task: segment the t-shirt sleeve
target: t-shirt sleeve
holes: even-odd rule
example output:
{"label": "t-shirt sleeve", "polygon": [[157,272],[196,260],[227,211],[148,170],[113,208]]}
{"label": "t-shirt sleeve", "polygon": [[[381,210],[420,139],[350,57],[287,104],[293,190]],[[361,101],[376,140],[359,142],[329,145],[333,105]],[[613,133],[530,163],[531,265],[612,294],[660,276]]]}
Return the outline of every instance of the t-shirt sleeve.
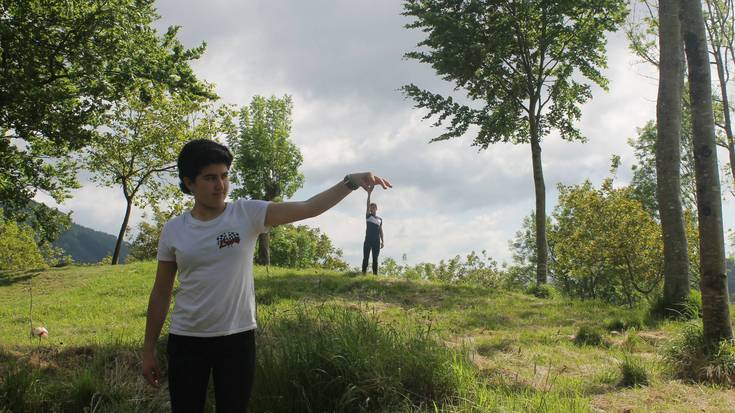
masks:
{"label": "t-shirt sleeve", "polygon": [[174,249],[171,245],[172,243],[170,226],[167,223],[162,230],[159,238],[157,256],[157,261],[162,261],[175,262],[176,258]]}
{"label": "t-shirt sleeve", "polygon": [[265,220],[268,206],[270,203],[269,201],[255,200],[249,200],[241,199],[239,202],[244,214],[250,223],[254,231],[258,234],[267,232],[271,229],[265,225]]}

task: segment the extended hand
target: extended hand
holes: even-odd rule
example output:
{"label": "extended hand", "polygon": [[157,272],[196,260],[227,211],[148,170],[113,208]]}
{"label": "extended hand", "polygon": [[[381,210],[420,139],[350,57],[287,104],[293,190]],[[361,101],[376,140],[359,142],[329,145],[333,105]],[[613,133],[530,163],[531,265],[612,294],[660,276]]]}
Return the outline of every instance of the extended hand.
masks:
{"label": "extended hand", "polygon": [[358,184],[370,193],[375,186],[380,185],[383,189],[387,189],[392,187],[391,183],[387,179],[379,177],[374,175],[370,172],[364,172],[360,173],[354,173],[350,175],[354,183]]}
{"label": "extended hand", "polygon": [[159,387],[160,385],[161,372],[155,357],[155,354],[144,352],[142,363],[142,373],[147,382],[152,386]]}

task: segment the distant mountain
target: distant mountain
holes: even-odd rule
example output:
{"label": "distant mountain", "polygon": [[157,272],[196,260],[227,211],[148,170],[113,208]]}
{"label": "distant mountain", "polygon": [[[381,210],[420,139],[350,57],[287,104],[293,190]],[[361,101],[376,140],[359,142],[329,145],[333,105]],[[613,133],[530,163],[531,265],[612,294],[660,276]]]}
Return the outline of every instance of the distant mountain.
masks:
{"label": "distant mountain", "polygon": [[[107,256],[112,256],[117,238],[113,235],[98,231],[73,223],[70,229],[61,234],[58,240],[53,243],[54,246],[63,248],[66,252],[66,254],[71,255],[75,262],[82,263],[95,263],[100,261]],[[124,241],[121,250],[119,262],[123,262],[128,253],[130,244]]]}

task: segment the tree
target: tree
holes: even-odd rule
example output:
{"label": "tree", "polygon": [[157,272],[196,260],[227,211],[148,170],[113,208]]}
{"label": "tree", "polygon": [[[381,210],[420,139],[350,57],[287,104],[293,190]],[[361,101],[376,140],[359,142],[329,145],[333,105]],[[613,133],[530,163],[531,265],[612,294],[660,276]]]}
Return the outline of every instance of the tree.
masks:
{"label": "tree", "polygon": [[[156,258],[160,234],[166,222],[175,217],[182,214],[187,209],[191,209],[193,204],[191,199],[185,199],[178,187],[171,186],[164,189],[166,193],[159,197],[157,201],[149,204],[152,209],[153,222],[143,221],[139,223],[135,237],[132,242],[125,262],[152,260]],[[164,209],[161,201],[165,199],[169,203]],[[144,218],[148,217],[144,212]]]}
{"label": "tree", "polygon": [[[717,72],[717,78],[713,92],[715,124],[717,132],[716,139],[718,145],[728,150],[729,163],[726,167],[732,179],[731,183],[735,186],[735,171],[732,166],[735,162],[735,140],[733,136],[732,114],[733,109],[729,101],[728,89],[731,79],[731,72],[735,66],[735,32],[733,28],[735,21],[735,3],[731,0],[704,0],[706,11],[704,15],[709,52]],[[646,62],[656,66],[659,66],[657,43],[660,25],[657,13],[659,2],[655,0],[643,0],[642,4],[647,12],[637,21],[631,21],[626,28],[631,50]],[[686,111],[682,122],[686,123]]]}
{"label": "tree", "polygon": [[682,117],[682,95],[684,70],[678,1],[663,1],[659,8],[659,41],[660,47],[659,80],[657,104],[656,175],[656,191],[663,238],[664,289],[663,294],[663,307],[673,314],[679,314],[685,309],[689,294],[689,276],[686,235],[681,197],[680,167],[681,163],[680,140]]}
{"label": "tree", "polygon": [[732,122],[732,108],[729,101],[728,89],[731,78],[731,71],[735,62],[735,30],[733,26],[735,22],[735,3],[731,0],[705,0],[707,11],[705,15],[705,24],[710,50],[710,54],[714,59],[717,76],[718,93],[714,95],[715,103],[716,127],[722,132],[717,138],[717,144],[727,149],[729,157],[729,168],[735,187],[735,140]]}
{"label": "tree", "polygon": [[[535,214],[532,210],[531,213],[523,218],[520,230],[516,232],[513,240],[509,242],[509,246],[512,252],[512,258],[513,262],[508,269],[508,277],[511,284],[517,286],[528,287],[530,283],[536,279],[535,274],[537,265],[536,252],[536,223]],[[548,267],[551,276],[554,276],[553,264],[554,260],[554,247],[553,242],[549,239],[548,247],[549,258],[551,262]],[[550,228],[552,223],[550,217],[547,215],[546,227]]]}
{"label": "tree", "polygon": [[213,121],[214,111],[201,110],[202,103],[188,98],[142,87],[141,92],[135,91],[116,103],[112,109],[105,126],[105,130],[95,137],[83,153],[81,160],[92,175],[92,180],[103,186],[121,188],[126,201],[126,209],[112,257],[112,265],[117,264],[121,245],[125,235],[133,204],[141,207],[155,203],[163,187],[170,185],[165,178],[173,178],[178,154],[185,143],[192,139],[217,135],[218,125]]}
{"label": "tree", "polygon": [[695,170],[697,189],[698,220],[700,240],[700,285],[702,294],[703,332],[705,343],[712,347],[718,344],[721,340],[733,338],[726,276],[721,197],[716,148],[711,85],[711,77],[704,20],[700,0],[681,0],[682,32],[688,66],[689,92],[692,110],[692,130],[695,159]]}
{"label": "tree", "polygon": [[[101,123],[101,117],[115,101],[127,93],[131,85],[141,81],[146,81],[186,95],[215,97],[210,89],[197,80],[188,62],[198,58],[204,50],[204,45],[187,51],[176,38],[178,28],[172,27],[161,37],[151,25],[157,18],[153,0],[3,0],[0,6],[0,201],[9,217],[23,219],[28,210],[28,202],[39,191],[47,193],[59,203],[68,198],[70,189],[76,187],[76,164],[67,156],[91,141]],[[48,233],[56,233],[54,218],[48,214],[35,214],[40,225],[53,227]]]}
{"label": "tree", "polygon": [[[627,141],[633,148],[635,157],[637,161],[632,167],[633,175],[631,182],[636,197],[653,216],[659,219],[659,204],[656,198],[657,177],[656,168],[656,153],[657,131],[655,122],[651,121],[638,130],[638,136]],[[688,107],[682,111],[682,124],[680,138],[681,145],[680,180],[680,197],[683,210],[695,211],[696,206],[696,188],[694,172],[694,157],[691,139],[691,120],[690,111]]]}
{"label": "tree", "polygon": [[413,84],[404,86],[402,90],[415,101],[417,107],[429,109],[425,118],[439,117],[434,126],[440,126],[450,118],[446,132],[431,141],[439,141],[461,136],[474,124],[480,128],[473,144],[483,149],[496,142],[529,143],[531,148],[536,204],[537,283],[545,283],[547,275],[547,253],[545,187],[541,156],[541,140],[553,129],[558,130],[563,140],[585,140],[574,124],[581,116],[580,105],[591,97],[591,85],[577,81],[584,78],[606,89],[607,82],[600,70],[606,66],[605,45],[605,32],[615,30],[624,20],[627,12],[625,0],[573,0],[561,1],[539,0],[524,1],[504,0],[407,0],[404,4],[404,15],[416,18],[405,27],[421,29],[428,37],[417,45],[424,50],[409,52],[405,56],[431,65],[439,75],[467,92],[468,104],[424,90]]}
{"label": "tree", "polygon": [[[242,197],[272,201],[292,196],[303,184],[303,176],[297,171],[303,160],[300,150],[290,141],[292,101],[287,95],[280,99],[274,96],[268,99],[256,95],[249,105],[242,108],[239,115],[239,127],[237,133],[228,134],[228,144],[234,155],[234,159],[230,174],[232,181],[238,187],[232,191],[232,197]],[[264,265],[270,263],[269,252],[269,237],[267,233],[259,235],[257,263]]]}
{"label": "tree", "polygon": [[660,226],[634,196],[631,187],[613,188],[613,179],[607,178],[598,190],[588,181],[576,186],[560,186],[559,202],[553,213],[555,223],[552,227],[549,238],[554,245],[555,257],[554,264],[555,282],[562,291],[577,297],[599,299],[631,306],[643,297],[648,297],[659,291],[662,274],[662,255],[663,251]]}

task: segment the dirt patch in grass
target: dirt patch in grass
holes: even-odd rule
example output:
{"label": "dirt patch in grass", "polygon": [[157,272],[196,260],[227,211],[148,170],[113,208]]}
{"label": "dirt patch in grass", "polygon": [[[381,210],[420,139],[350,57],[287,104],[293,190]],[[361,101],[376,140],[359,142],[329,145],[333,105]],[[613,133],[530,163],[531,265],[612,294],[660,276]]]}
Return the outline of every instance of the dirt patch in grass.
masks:
{"label": "dirt patch in grass", "polygon": [[735,404],[735,389],[724,390],[720,388],[683,383],[679,381],[668,381],[652,386],[634,389],[629,389],[602,394],[593,398],[591,405],[594,409],[606,412],[669,412],[673,413],[686,412],[725,412],[732,411]]}
{"label": "dirt patch in grass", "polygon": [[670,339],[665,332],[661,331],[642,331],[637,334],[640,338],[649,344],[656,346]]}

